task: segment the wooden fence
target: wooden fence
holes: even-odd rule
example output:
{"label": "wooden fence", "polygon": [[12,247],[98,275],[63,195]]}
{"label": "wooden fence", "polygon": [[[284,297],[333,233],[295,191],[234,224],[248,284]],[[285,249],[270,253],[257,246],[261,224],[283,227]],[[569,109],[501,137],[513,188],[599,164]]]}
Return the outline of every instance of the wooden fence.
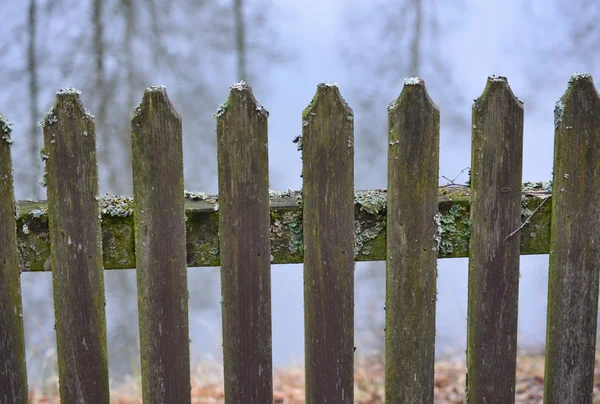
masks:
{"label": "wooden fence", "polygon": [[43,122],[48,202],[21,201],[15,207],[10,149],[10,124],[2,117],[0,128],[0,403],[26,403],[28,398],[19,272],[52,270],[61,400],[65,403],[109,403],[109,393],[103,269],[137,268],[143,397],[145,403],[190,403],[190,377],[186,266],[221,266],[225,395],[227,403],[272,403],[271,303],[270,264],[304,262],[306,403],[353,403],[354,319],[354,261],[386,260],[385,399],[388,403],[433,403],[437,258],[469,256],[467,399],[468,403],[514,403],[520,254],[550,254],[545,386],[545,403],[592,403],[600,254],[600,99],[589,74],[574,74],[555,110],[554,180],[551,184],[522,182],[523,106],[503,77],[489,77],[483,94],[473,103],[471,185],[438,187],[440,113],[420,79],[407,79],[401,95],[389,105],[388,190],[354,191],[354,115],[334,84],[320,84],[313,99],[302,115],[302,136],[297,139],[303,161],[303,191],[269,192],[267,113],[243,82],[232,86],[228,100],[217,112],[219,196],[183,191],[182,124],[163,87],[149,87],[131,118],[134,197],[99,197],[94,118],[83,108],[77,90],[61,90]]}

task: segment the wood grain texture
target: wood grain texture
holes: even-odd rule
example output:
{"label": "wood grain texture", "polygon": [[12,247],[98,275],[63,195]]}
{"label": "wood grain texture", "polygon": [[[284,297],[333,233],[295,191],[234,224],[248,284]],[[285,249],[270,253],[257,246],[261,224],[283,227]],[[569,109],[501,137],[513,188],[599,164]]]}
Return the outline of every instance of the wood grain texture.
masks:
{"label": "wood grain texture", "polygon": [[22,304],[20,281],[20,273],[19,256],[17,246],[17,238],[11,152],[11,127],[9,122],[0,114],[0,404],[28,403],[27,371],[26,367]]}
{"label": "wood grain texture", "polygon": [[51,245],[51,265],[53,272],[53,282],[59,379],[61,401],[65,403],[109,403],[109,395],[104,283],[101,236],[98,200],[98,170],[96,157],[95,130],[94,118],[83,108],[77,91],[69,89],[57,92],[56,102],[43,121],[44,147],[41,154],[46,161],[46,175],[48,202],[48,214]]}
{"label": "wood grain texture", "polygon": [[273,403],[272,364],[270,250],[269,227],[269,195],[267,126],[268,114],[255,99],[250,88],[242,83],[232,85],[227,103],[217,115],[217,133],[219,189],[219,219],[224,367],[225,399],[226,404]]}
{"label": "wood grain texture", "polygon": [[523,105],[513,94],[506,79],[502,77],[490,77],[481,97],[474,103],[472,120],[471,213],[472,230],[470,246],[468,286],[467,385],[467,402],[473,404],[490,403],[507,404],[514,403],[515,393],[520,238],[521,231],[509,237],[521,224],[521,199],[523,128]]}
{"label": "wood grain texture", "polygon": [[341,96],[337,87],[329,84],[320,84],[311,103],[303,112],[302,152],[303,164],[303,224],[304,246],[304,284],[306,404],[334,403],[345,404],[353,403],[354,313],[354,137],[353,113]]}
{"label": "wood grain texture", "polygon": [[438,184],[440,115],[439,110],[429,97],[423,80],[408,81],[399,97],[389,107],[388,186],[387,205],[386,319],[385,330],[385,401],[393,403],[433,404],[434,382],[437,261],[437,235],[440,218],[438,214]]}
{"label": "wood grain texture", "polygon": [[135,234],[141,366],[142,374],[142,392],[144,403],[190,403],[191,397],[187,278],[186,263],[186,243],[183,174],[182,126],[180,117],[170,103],[165,87],[151,87],[146,90],[140,105],[133,114],[131,119],[132,141]]}
{"label": "wood grain texture", "polygon": [[589,75],[574,75],[569,83],[569,87],[556,106],[555,115],[554,194],[553,199],[549,281],[545,381],[544,402],[550,404],[577,404],[592,403],[597,322],[599,270],[600,266],[600,180],[600,98]]}

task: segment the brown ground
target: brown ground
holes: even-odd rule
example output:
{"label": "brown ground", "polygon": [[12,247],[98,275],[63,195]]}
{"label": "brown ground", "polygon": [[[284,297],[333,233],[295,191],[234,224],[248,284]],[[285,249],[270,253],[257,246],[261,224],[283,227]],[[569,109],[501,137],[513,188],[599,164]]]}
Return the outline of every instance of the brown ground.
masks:
{"label": "brown ground", "polygon": [[[542,403],[544,363],[543,355],[519,355],[517,367],[516,403],[523,404]],[[462,404],[464,399],[465,367],[463,362],[455,361],[439,361],[435,368],[435,404]],[[374,404],[383,403],[383,368],[380,362],[371,363],[359,362],[356,365],[355,379],[355,404]],[[193,372],[192,389],[192,404],[223,404],[223,388],[218,365],[199,365]],[[292,367],[288,370],[276,370],[274,380],[274,404],[291,404],[304,403],[304,374],[302,369]],[[139,380],[132,380],[113,390],[111,402],[115,404],[141,404]],[[31,397],[31,404],[48,403],[59,403],[58,398],[37,393],[32,388]],[[600,378],[596,377],[594,393],[594,403],[600,403]],[[596,374],[599,375],[600,363],[596,358]]]}

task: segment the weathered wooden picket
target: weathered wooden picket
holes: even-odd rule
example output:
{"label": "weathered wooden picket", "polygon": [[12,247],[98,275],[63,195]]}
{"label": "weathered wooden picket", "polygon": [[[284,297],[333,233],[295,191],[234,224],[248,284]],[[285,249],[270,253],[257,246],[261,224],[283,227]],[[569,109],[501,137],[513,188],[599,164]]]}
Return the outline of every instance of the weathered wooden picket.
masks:
{"label": "weathered wooden picket", "polygon": [[15,206],[10,148],[11,125],[0,117],[0,404],[28,402],[19,272],[53,270],[60,395],[63,403],[109,403],[109,393],[103,269],[137,268],[143,398],[146,403],[190,403],[190,389],[186,266],[221,266],[224,376],[226,403],[272,403],[271,301],[270,264],[304,262],[306,403],[353,403],[354,319],[354,261],[386,260],[385,399],[388,403],[433,403],[437,258],[469,257],[467,396],[468,403],[514,403],[520,254],[550,254],[545,389],[546,404],[592,403],[600,254],[600,99],[589,74],[574,74],[563,97],[556,103],[554,177],[552,184],[522,183],[523,106],[503,77],[490,77],[483,93],[473,105],[471,186],[438,186],[440,114],[420,79],[407,79],[401,95],[389,105],[388,189],[354,192],[354,117],[335,84],[320,84],[312,101],[302,114],[302,136],[296,139],[303,158],[303,191],[269,192],[266,112],[243,82],[233,85],[228,99],[217,112],[219,197],[183,190],[182,124],[163,87],[149,87],[131,119],[134,197],[99,197],[94,118],[83,108],[77,90],[61,90],[43,122],[48,202],[22,201]]}

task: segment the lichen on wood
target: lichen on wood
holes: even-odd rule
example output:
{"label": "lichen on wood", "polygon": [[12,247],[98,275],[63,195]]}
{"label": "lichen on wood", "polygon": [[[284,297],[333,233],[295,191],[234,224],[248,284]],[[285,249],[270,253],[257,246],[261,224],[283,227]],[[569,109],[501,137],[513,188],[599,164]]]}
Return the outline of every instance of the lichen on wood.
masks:
{"label": "lichen on wood", "polygon": [[225,396],[228,404],[260,403],[273,403],[271,313],[271,292],[270,205],[269,192],[267,134],[268,113],[256,100],[249,86],[241,82],[231,86],[227,107],[217,114],[217,147],[219,198],[218,203],[218,231],[220,236],[217,245],[207,249],[209,253],[217,253],[220,259],[221,275],[224,378]]}
{"label": "lichen on wood", "polygon": [[[136,265],[139,315],[142,394],[144,403],[190,403],[191,397],[188,303],[185,204],[183,177],[182,120],[172,105],[164,87],[156,86],[146,89],[139,107],[131,116],[134,200],[103,199],[110,204],[103,206],[103,211],[111,215],[111,221],[121,217],[128,219],[128,208],[133,206],[133,221],[135,232],[129,232],[121,227],[121,232],[114,232],[107,247],[119,251],[116,247],[119,239],[129,239],[135,234]],[[127,260],[128,255],[122,252],[115,257]]]}
{"label": "lichen on wood", "polygon": [[[44,139],[44,153],[48,156],[45,169],[46,173],[48,201],[47,210],[47,228],[44,223],[45,215],[38,215],[38,211],[29,211],[27,226],[29,234],[23,235],[36,242],[37,234],[33,231],[38,224],[40,230],[49,229],[50,247],[50,260],[44,260],[44,267],[51,267],[53,271],[53,281],[60,394],[62,402],[80,402],[109,403],[109,391],[102,242],[101,224],[98,216],[99,206],[96,196],[98,192],[98,174],[94,118],[82,106],[78,92],[69,89],[57,92],[56,102],[47,115],[43,125]],[[39,255],[45,252],[44,245],[33,251],[38,263],[42,262]]]}
{"label": "lichen on wood", "polygon": [[[100,198],[102,224],[103,258],[104,268],[108,270],[135,268],[135,258],[133,218],[133,203],[130,197],[110,197],[110,203]],[[188,267],[219,266],[218,241],[218,196],[209,194],[207,199],[186,198],[187,262]],[[386,241],[386,190],[355,191],[355,261],[384,261]],[[302,214],[300,191],[295,191],[297,195],[289,197],[271,193],[271,252],[273,264],[303,263]],[[19,201],[17,205],[18,243],[22,271],[51,271],[49,259],[50,246],[48,228],[46,201]],[[438,251],[438,258],[454,258],[467,257],[470,234],[470,197],[468,192],[462,189],[450,189],[441,186],[438,195],[439,209],[445,222],[440,240],[441,247]],[[521,255],[544,254],[549,253],[551,199],[539,210],[521,230]],[[523,191],[523,214],[527,208],[531,212],[546,198],[551,198],[551,193],[540,188],[537,192]],[[366,202],[364,198],[365,192],[373,197]],[[23,233],[23,226],[28,226],[29,234]],[[114,203],[118,200],[125,201],[123,205]],[[528,216],[522,215],[523,222]]]}
{"label": "lichen on wood", "polygon": [[493,76],[489,78],[483,93],[473,105],[472,132],[471,195],[469,253],[469,263],[467,331],[467,363],[468,373],[466,393],[468,403],[515,403],[515,389],[520,242],[523,231],[514,232],[522,223],[522,184],[523,104],[512,92],[506,78]]}
{"label": "lichen on wood", "polygon": [[548,295],[544,402],[551,404],[591,402],[594,384],[594,361],[596,345],[599,271],[600,265],[600,241],[598,232],[600,222],[600,97],[589,74],[574,74],[569,81],[568,88],[559,101],[562,108],[560,119],[556,121],[554,152],[553,202],[552,209]]}
{"label": "lichen on wood", "polygon": [[[458,233],[455,223],[465,208],[455,203],[442,217],[439,213],[438,193],[440,111],[429,97],[423,80],[416,78],[406,79],[403,90],[388,113],[388,178],[387,201],[386,288],[385,334],[385,402],[414,404],[432,403],[434,399],[434,379],[437,261],[438,249],[448,245],[448,236],[441,242],[438,233]],[[466,234],[461,240],[468,239]]]}
{"label": "lichen on wood", "polygon": [[17,232],[15,218],[15,209],[11,149],[11,127],[6,119],[0,114],[0,282],[0,357],[2,361],[0,368],[0,403],[28,403],[28,395],[27,376],[20,276],[19,256],[17,248]]}
{"label": "lichen on wood", "polygon": [[353,116],[352,111],[343,99],[336,85],[327,83],[319,85],[311,103],[303,112],[302,145],[303,160],[302,229],[304,252],[305,365],[306,371],[305,395],[307,404],[335,403],[344,404],[353,404],[354,322],[354,275],[355,231],[354,220],[354,121],[347,116]]}

